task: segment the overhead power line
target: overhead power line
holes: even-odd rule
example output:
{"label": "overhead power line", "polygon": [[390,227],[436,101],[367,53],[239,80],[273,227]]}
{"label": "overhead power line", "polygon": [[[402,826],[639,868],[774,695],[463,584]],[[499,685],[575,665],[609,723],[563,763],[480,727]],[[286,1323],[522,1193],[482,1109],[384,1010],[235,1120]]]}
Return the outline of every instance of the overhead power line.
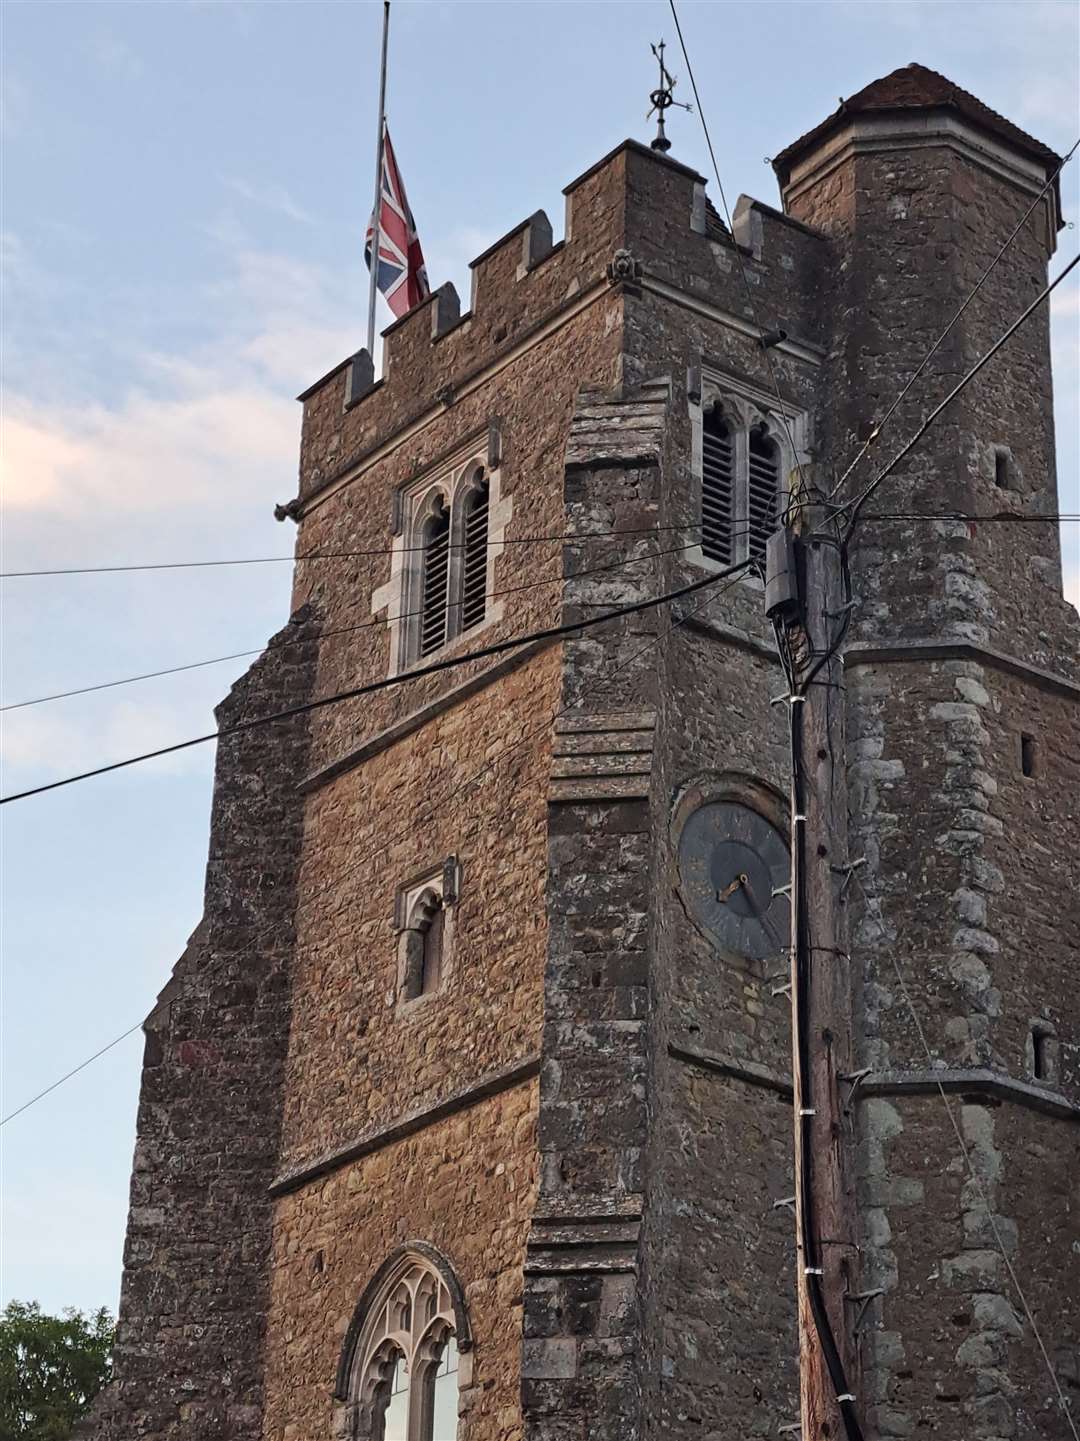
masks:
{"label": "overhead power line", "polygon": [[[212,568],[286,563],[301,564],[332,560],[382,557],[423,551],[426,547],[422,546],[383,547],[335,551],[316,551],[301,555],[292,555],[135,563],[98,566],[84,566],[0,572],[0,579],[6,579]],[[487,548],[500,548],[504,546],[527,546],[563,542],[572,542],[598,538],[609,539],[688,528],[683,526],[650,526],[615,530],[599,530],[586,533],[566,532],[486,541]],[[446,548],[450,550],[464,549],[466,542],[450,542]]]}
{"label": "overhead power line", "polygon": [[[694,96],[728,229],[734,243],[734,229],[711,137],[676,7],[675,0],[668,0],[681,50]],[[781,395],[771,348],[765,347],[764,353],[772,387],[776,398],[783,427],[790,451],[795,460],[801,491],[806,490],[801,462],[790,431],[788,407]],[[753,293],[740,247],[735,242],[734,247],[737,263],[751,319],[763,335],[765,329],[758,323]]]}
{"label": "overhead power line", "polygon": [[[726,579],[716,592],[651,638],[629,657],[608,670],[549,715],[545,715],[521,736],[485,762],[461,783],[451,780],[439,799],[427,803],[422,819],[426,822],[448,801],[460,802],[462,797],[483,777],[553,724],[556,720],[580,707],[586,698],[627,670],[684,624],[702,612],[735,583],[751,563],[745,562],[729,571],[709,578],[711,583]],[[343,885],[391,846],[415,833],[417,823],[413,821],[298,902],[293,916],[299,916],[309,907]],[[138,1021],[37,1093],[0,1121],[0,1128],[22,1114],[141,1028],[144,1022]],[[277,923],[260,931],[235,954],[220,953],[202,973],[226,961],[235,961],[255,950],[262,940],[278,934]]]}
{"label": "overhead power line", "polygon": [[24,799],[150,760],[313,711],[500,654],[538,641],[570,635],[620,617],[640,612],[695,592],[725,577],[747,570],[752,562],[748,560],[659,596],[617,607],[594,617],[532,632],[388,677],[263,716],[256,717],[192,738],[2,797],[0,805]]}
{"label": "overhead power line", "polygon": [[[260,647],[105,682],[97,683],[14,703],[0,705],[0,713],[108,689],[262,654],[266,645]],[[490,593],[487,599],[495,599],[592,575],[605,573],[669,555],[678,554],[692,548],[695,543],[647,553],[624,560],[526,583]],[[388,617],[382,617],[348,626],[331,628],[320,632],[319,639],[381,627],[422,614],[420,609]],[[299,643],[287,641],[279,643],[283,647]]]}

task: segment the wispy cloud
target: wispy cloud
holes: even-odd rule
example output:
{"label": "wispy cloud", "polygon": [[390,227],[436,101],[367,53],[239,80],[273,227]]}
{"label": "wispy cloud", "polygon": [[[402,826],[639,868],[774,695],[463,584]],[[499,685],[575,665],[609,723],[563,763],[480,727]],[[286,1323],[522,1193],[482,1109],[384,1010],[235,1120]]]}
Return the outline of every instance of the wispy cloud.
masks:
{"label": "wispy cloud", "polygon": [[101,32],[95,39],[93,47],[94,58],[104,68],[127,79],[139,79],[145,74],[145,66],[143,60],[133,48],[114,34],[109,32]]}
{"label": "wispy cloud", "polygon": [[301,207],[283,186],[276,184],[257,184],[239,177],[221,177],[224,185],[231,191],[246,201],[263,209],[283,215],[299,223],[314,224],[314,217]]}
{"label": "wispy cloud", "polygon": [[[139,359],[134,383],[110,403],[31,398],[9,382],[5,397],[4,498],[9,510],[33,514],[89,515],[107,507],[121,513],[200,512],[211,502],[220,512],[267,496],[269,476],[289,474],[297,448],[296,392],[356,347],[356,330],[338,323],[334,309],[341,287],[333,274],[283,255],[244,248],[223,257],[220,277],[206,286],[206,300],[221,317],[222,331],[213,342],[186,353],[145,352]],[[17,243],[11,249],[17,266],[30,264]]]}

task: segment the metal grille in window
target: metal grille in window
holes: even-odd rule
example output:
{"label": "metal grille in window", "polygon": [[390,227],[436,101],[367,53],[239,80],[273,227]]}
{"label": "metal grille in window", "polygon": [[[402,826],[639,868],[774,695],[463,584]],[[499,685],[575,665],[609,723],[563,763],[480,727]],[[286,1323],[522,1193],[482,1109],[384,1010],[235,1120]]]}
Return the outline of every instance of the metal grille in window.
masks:
{"label": "metal grille in window", "polygon": [[778,446],[761,430],[756,428],[749,433],[749,478],[748,501],[749,554],[751,558],[764,558],[767,538],[776,529],[779,494],[780,471]]}
{"label": "metal grille in window", "polygon": [[441,504],[426,526],[423,565],[419,652],[422,657],[440,648],[446,641],[449,566],[450,512]]}
{"label": "metal grille in window", "polygon": [[701,544],[704,556],[727,565],[732,559],[732,529],[734,502],[734,446],[732,432],[718,409],[713,409],[704,415],[703,428],[702,519]]}
{"label": "metal grille in window", "polygon": [[487,557],[488,543],[489,491],[488,482],[483,480],[469,494],[466,501],[464,524],[464,553],[461,624],[463,630],[467,630],[484,620],[486,609]]}

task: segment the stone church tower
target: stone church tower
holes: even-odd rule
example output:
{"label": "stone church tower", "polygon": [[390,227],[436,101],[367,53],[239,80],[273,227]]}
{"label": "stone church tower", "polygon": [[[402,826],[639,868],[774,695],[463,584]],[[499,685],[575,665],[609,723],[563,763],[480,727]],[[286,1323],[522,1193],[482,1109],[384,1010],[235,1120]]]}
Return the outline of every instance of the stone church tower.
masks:
{"label": "stone church tower", "polygon": [[[102,1441],[626,1441],[781,1437],[797,1419],[790,1022],[785,950],[789,770],[783,677],[756,574],[741,573],[669,602],[232,735],[219,744],[204,917],[148,1021],[114,1382],[87,1431]],[[676,590],[760,556],[796,467],[828,490],[1059,164],[1054,153],[936,73],[912,65],[870,85],[775,159],[783,210],[742,196],[729,234],[693,170],[628,140],[567,186],[564,238],[539,211],[473,261],[469,310],[447,285],[387,331],[383,380],[362,351],[304,392],[299,495],[283,508],[299,531],[293,615],[218,711],[222,727]],[[874,497],[851,554],[855,604],[845,657],[851,873],[837,874],[850,924],[856,1074],[842,1081],[858,1208],[858,1247],[824,1259],[850,1280],[858,1407],[866,1437],[1067,1441],[1080,1408],[1080,975],[1076,814],[1080,783],[1076,614],[1063,601],[1056,525],[947,520],[942,514],[1050,516],[1057,510],[1047,307],[1041,308]],[[1054,183],[844,493],[852,494],[1043,287],[1061,218]],[[734,855],[767,892],[760,906],[721,885]]]}

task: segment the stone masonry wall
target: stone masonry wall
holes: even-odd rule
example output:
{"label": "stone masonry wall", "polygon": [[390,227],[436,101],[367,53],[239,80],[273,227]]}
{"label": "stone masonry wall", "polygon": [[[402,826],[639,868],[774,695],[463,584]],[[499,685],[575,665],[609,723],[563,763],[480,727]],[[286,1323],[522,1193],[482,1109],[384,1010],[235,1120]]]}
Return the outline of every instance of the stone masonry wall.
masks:
{"label": "stone masonry wall", "polygon": [[[549,944],[544,983],[544,1022],[539,1124],[540,1185],[527,1256],[522,1400],[528,1441],[628,1440],[641,1434],[641,1317],[638,1291],[646,1134],[646,1010],[650,986],[648,951],[650,818],[648,804],[651,737],[656,701],[656,652],[665,616],[646,610],[566,642],[549,816],[547,903]],[[566,546],[567,572],[586,570],[605,546],[584,536],[605,529],[631,532],[657,524],[666,386],[622,396],[582,395],[567,446],[565,499],[568,529],[581,537]],[[568,620],[657,593],[657,560],[626,573],[567,583],[563,616]],[[654,538],[628,535],[627,552],[649,554]]]}
{"label": "stone masonry wall", "polygon": [[262,1441],[303,1441],[334,1436],[334,1381],[345,1334],[365,1285],[386,1256],[405,1241],[426,1240],[448,1258],[462,1287],[475,1345],[461,1356],[460,1433],[471,1441],[521,1441],[520,1374],[523,1257],[536,1186],[536,1137],[537,1084],[534,1080],[495,1096],[337,1170],[276,1202],[268,1354],[267,1404]]}
{"label": "stone masonry wall", "polygon": [[[123,1282],[114,1361],[114,1378],[81,1434],[97,1441],[256,1441],[262,1431],[265,1319],[270,1276],[270,1181],[277,1166],[302,808],[294,786],[307,761],[307,727],[301,718],[235,735],[218,743],[204,917],[147,1022]],[[315,649],[314,624],[301,613],[273,641],[216,712],[221,727],[302,701],[310,693]]]}

